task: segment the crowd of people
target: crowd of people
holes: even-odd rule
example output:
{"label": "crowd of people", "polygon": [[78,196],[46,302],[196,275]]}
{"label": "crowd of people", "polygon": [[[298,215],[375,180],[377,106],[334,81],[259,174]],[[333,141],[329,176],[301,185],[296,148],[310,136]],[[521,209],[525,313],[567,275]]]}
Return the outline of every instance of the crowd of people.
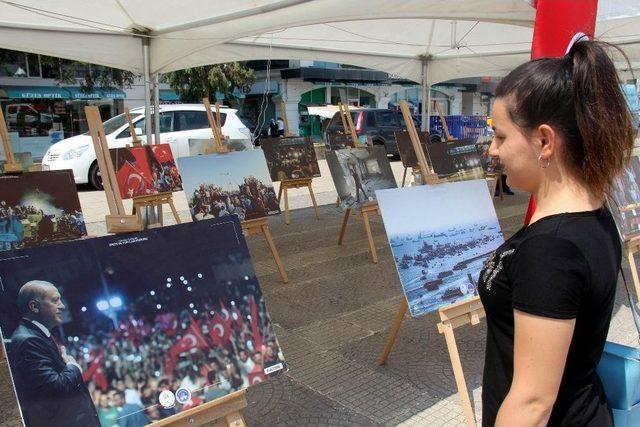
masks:
{"label": "crowd of people", "polygon": [[8,250],[34,246],[46,242],[61,240],[71,240],[86,235],[86,229],[81,211],[77,210],[70,212],[62,212],[56,215],[46,214],[43,210],[31,205],[16,204],[11,206],[4,201],[0,201],[0,250]]}
{"label": "crowd of people", "polygon": [[320,173],[314,149],[312,143],[286,145],[282,144],[274,145],[264,143],[263,148],[271,176],[273,181],[281,181],[287,179],[291,179],[308,178],[320,175]]}
{"label": "crowd of people", "polygon": [[229,215],[237,215],[241,221],[254,219],[279,212],[279,204],[273,187],[266,185],[256,177],[245,177],[243,183],[238,186],[238,190],[228,192],[215,184],[202,183],[195,189],[189,201],[192,217],[198,220],[213,218]]}
{"label": "crowd of people", "polygon": [[[146,295],[117,314],[116,328],[110,321],[94,323],[93,331],[83,337],[69,337],[66,350],[79,361],[103,427],[137,427],[191,408],[266,379],[263,368],[282,362],[282,355],[262,301],[249,294],[231,300],[226,297],[216,301],[212,298],[176,311],[157,310],[157,304],[170,306],[175,295],[159,291],[153,296]],[[175,392],[183,387],[191,391],[191,400],[169,408],[158,405],[158,395],[165,390]]]}

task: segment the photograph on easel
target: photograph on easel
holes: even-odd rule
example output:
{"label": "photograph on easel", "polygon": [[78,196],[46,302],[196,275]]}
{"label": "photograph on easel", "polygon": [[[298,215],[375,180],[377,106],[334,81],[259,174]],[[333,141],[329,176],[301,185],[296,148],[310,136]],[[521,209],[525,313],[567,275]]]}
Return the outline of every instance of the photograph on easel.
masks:
{"label": "photograph on easel", "polygon": [[470,139],[428,144],[427,149],[434,171],[439,178],[449,182],[466,180],[483,179],[485,175],[480,157],[478,154],[476,144]]}
{"label": "photograph on easel", "polygon": [[[406,168],[418,167],[418,162],[412,142],[408,132],[406,131],[396,131],[395,134],[398,149],[403,166]],[[426,158],[429,159],[429,155],[426,147],[429,142],[429,132],[418,132],[419,140],[424,152]]]}
{"label": "photograph on easel", "polygon": [[312,141],[309,137],[284,137],[280,138],[264,138],[260,140],[260,144],[265,156],[272,181],[281,181],[289,179],[297,179],[319,177],[321,176],[316,154]]}
{"label": "photograph on easel", "polygon": [[114,166],[119,192],[123,199],[160,193],[178,191],[182,190],[182,181],[179,173],[169,144],[157,144],[132,147],[113,148],[109,150],[112,162]]}
{"label": "photograph on easel", "polygon": [[237,215],[241,221],[250,220],[280,213],[280,209],[263,153],[259,150],[187,157],[180,158],[179,163],[184,183],[184,187],[192,218],[196,220],[221,217],[231,215]]}
{"label": "photograph on easel", "polygon": [[[213,138],[188,138],[189,156],[212,154],[212,152],[207,150],[211,149],[215,153],[215,142]],[[250,139],[243,140],[239,139],[227,139],[225,144],[229,151],[246,151],[255,149]]]}
{"label": "photograph on easel", "polygon": [[442,307],[477,295],[477,280],[483,264],[494,250],[504,241],[493,204],[484,179],[451,183],[377,191],[378,202],[402,287],[412,316],[418,316],[438,309]]}
{"label": "photograph on easel", "polygon": [[326,156],[329,167],[340,201],[341,209],[349,209],[360,208],[362,204],[376,202],[376,190],[394,188],[398,187],[385,150],[381,145],[367,148],[347,148],[335,151],[327,151]]}
{"label": "photograph on easel", "polygon": [[620,175],[614,180],[610,193],[607,198],[609,207],[615,221],[622,240],[625,241],[640,235],[640,159],[637,155],[633,155],[628,164]]}
{"label": "photograph on easel", "polygon": [[[236,217],[181,224],[123,236],[117,235],[0,253],[0,328],[21,413],[26,426],[99,425],[143,426],[264,381],[286,370],[286,365],[267,310],[240,225]],[[184,388],[186,397],[164,407],[158,397],[164,389],[175,393]]]}
{"label": "photograph on easel", "polygon": [[0,176],[0,251],[38,246],[53,242],[77,239],[87,235],[86,229],[77,191],[72,172],[68,170],[60,171],[26,172],[14,175],[10,174]]}

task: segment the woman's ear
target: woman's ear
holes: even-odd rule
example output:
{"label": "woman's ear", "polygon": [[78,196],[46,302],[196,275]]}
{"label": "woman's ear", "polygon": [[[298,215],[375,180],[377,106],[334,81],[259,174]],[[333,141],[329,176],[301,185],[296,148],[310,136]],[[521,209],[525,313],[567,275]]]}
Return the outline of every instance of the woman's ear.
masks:
{"label": "woman's ear", "polygon": [[540,154],[541,159],[547,160],[551,160],[557,152],[558,148],[558,136],[555,130],[550,126],[546,124],[538,126],[538,134]]}

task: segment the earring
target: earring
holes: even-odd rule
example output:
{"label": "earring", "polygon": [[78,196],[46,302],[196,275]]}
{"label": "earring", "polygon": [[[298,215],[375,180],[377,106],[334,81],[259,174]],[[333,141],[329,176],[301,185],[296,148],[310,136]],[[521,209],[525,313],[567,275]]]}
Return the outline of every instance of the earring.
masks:
{"label": "earring", "polygon": [[551,159],[546,159],[546,164],[543,164],[542,154],[541,153],[538,157],[538,162],[541,168],[545,169],[550,165]]}

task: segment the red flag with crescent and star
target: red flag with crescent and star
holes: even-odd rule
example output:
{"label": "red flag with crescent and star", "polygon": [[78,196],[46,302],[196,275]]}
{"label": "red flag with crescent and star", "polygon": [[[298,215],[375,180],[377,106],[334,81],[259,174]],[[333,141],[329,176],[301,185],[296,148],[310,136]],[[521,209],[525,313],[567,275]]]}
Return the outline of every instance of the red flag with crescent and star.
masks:
{"label": "red flag with crescent and star", "polygon": [[[580,0],[578,8],[576,0],[538,0],[533,2],[536,12],[531,52],[531,59],[543,57],[559,57],[566,54],[570,43],[578,33],[582,33],[592,38],[595,32],[595,28],[597,13],[598,0]],[[536,208],[535,201],[531,196],[525,219],[525,225],[528,225]]]}
{"label": "red flag with crescent and star", "polygon": [[180,354],[191,350],[195,348],[208,348],[209,346],[197,325],[198,324],[192,321],[186,332],[183,336],[177,343],[173,345],[170,352],[171,358],[176,359]]}

